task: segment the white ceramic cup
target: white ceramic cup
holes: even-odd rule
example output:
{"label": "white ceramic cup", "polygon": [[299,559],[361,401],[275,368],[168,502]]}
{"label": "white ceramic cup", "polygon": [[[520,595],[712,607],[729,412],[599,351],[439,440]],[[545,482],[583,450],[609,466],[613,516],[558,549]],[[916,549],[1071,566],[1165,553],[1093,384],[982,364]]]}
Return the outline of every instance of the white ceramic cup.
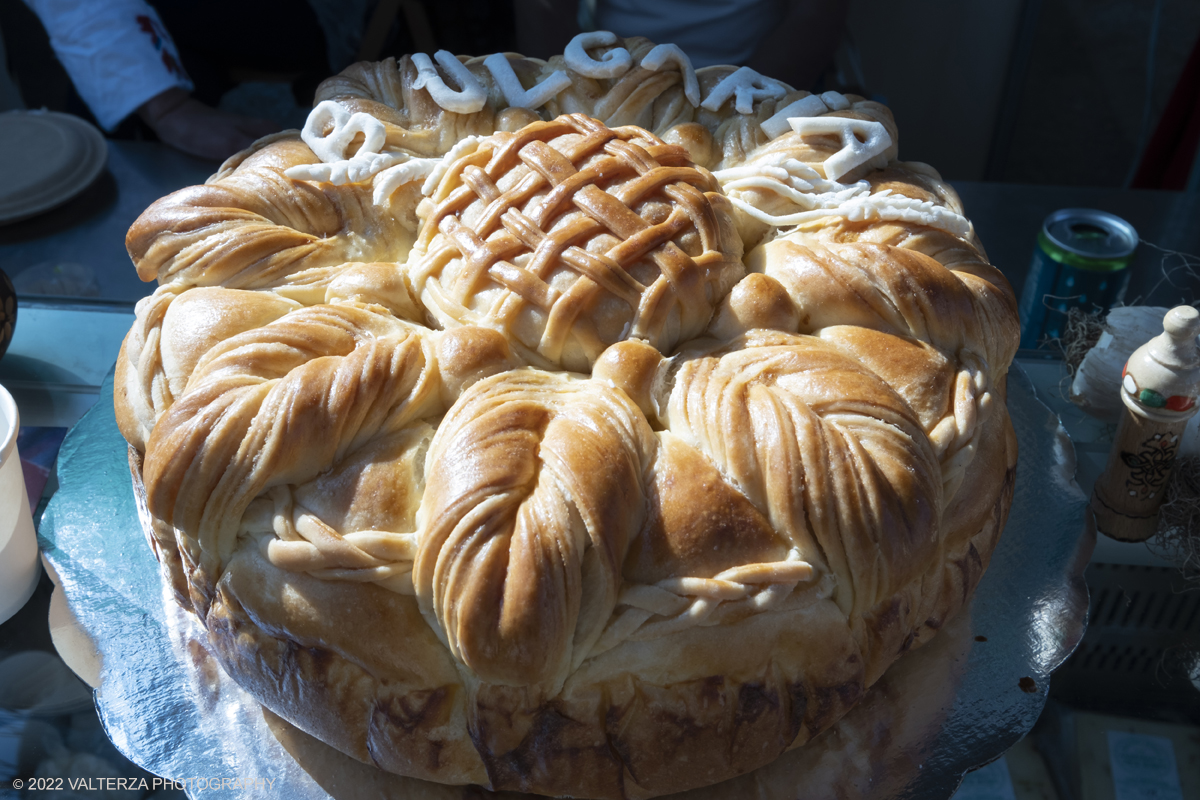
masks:
{"label": "white ceramic cup", "polygon": [[22,608],[32,594],[38,582],[41,570],[35,533],[16,442],[20,424],[18,411],[14,400],[4,387],[0,385],[0,623],[5,621]]}

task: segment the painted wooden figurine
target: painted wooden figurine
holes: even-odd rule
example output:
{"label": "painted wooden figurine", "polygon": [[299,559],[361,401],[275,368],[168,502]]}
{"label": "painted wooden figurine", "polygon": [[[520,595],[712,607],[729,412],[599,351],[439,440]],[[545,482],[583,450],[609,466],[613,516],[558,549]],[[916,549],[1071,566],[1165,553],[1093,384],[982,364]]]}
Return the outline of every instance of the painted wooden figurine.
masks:
{"label": "painted wooden figurine", "polygon": [[1179,306],[1168,312],[1163,321],[1164,332],[1137,349],[1130,357],[1123,372],[1120,394],[1125,407],[1105,471],[1096,482],[1091,500],[1098,531],[1122,541],[1144,541],[1156,532],[1159,513],[1182,434],[1189,418],[1198,411],[1197,398],[1200,393],[1200,350],[1197,346],[1197,337],[1200,333],[1200,312],[1190,306]]}

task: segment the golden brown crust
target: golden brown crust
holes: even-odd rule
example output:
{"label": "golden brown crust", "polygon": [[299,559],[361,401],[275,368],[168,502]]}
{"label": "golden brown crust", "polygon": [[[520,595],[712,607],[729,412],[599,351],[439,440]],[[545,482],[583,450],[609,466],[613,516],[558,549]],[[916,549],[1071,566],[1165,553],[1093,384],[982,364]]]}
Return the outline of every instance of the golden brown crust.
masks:
{"label": "golden brown crust", "polygon": [[[805,741],[843,715],[863,691],[862,664],[856,648],[843,636],[844,621],[831,602],[818,600],[798,606],[780,619],[753,617],[733,629],[698,628],[650,643],[630,643],[586,665],[551,702],[530,706],[523,688],[480,686],[472,707],[446,652],[421,639],[433,635],[425,625],[403,641],[372,634],[381,629],[408,629],[418,612],[412,599],[374,587],[324,582],[273,568],[256,548],[244,548],[220,585],[205,623],[218,658],[256,698],[303,729],[366,762],[413,777],[551,794],[645,797],[706,784],[721,774],[739,774],[767,763],[798,738]],[[643,678],[630,677],[627,664],[660,662],[662,653],[729,650],[727,658],[678,664],[668,672],[648,670]],[[344,615],[314,614],[316,608],[346,609]],[[675,768],[664,773],[661,762],[666,755]],[[285,631],[269,620],[289,620]],[[831,636],[842,648],[827,646]],[[374,640],[365,650],[363,636]]]}
{"label": "golden brown crust", "polygon": [[721,224],[724,200],[712,175],[692,166],[685,151],[636,128],[609,129],[581,115],[530,124],[514,135],[496,134],[491,147],[482,146],[447,172],[432,193],[412,258],[411,279],[423,302],[441,325],[475,324],[498,328],[531,361],[585,373],[607,346],[628,338],[643,339],[664,353],[701,332],[715,303],[742,274],[741,243],[730,226]]}
{"label": "golden brown crust", "polygon": [[[788,542],[777,533],[768,520],[743,494],[732,487],[708,458],[675,435],[664,434],[654,469],[649,506],[651,514],[626,557],[623,573],[627,580],[640,584],[654,584],[666,579],[690,577],[711,578],[724,571],[748,563],[767,563],[785,560],[788,548]],[[706,498],[702,504],[697,505],[697,498]]]}
{"label": "golden brown crust", "polygon": [[465,393],[442,421],[431,447],[422,512],[422,538],[413,569],[414,585],[424,613],[466,671],[486,683],[522,686],[542,684],[560,686],[600,633],[618,598],[621,558],[643,517],[642,476],[653,450],[653,434],[623,393],[561,374],[516,369],[478,383]]}
{"label": "golden brown crust", "polygon": [[[323,740],[339,742],[352,756],[404,774],[457,783],[485,783],[479,759],[464,732],[465,703],[458,674],[451,659],[422,620],[414,599],[376,586],[333,583],[274,568],[258,548],[244,548],[227,571],[205,621],[215,650],[231,673],[243,677],[242,685],[272,708]],[[378,636],[379,630],[404,630],[405,637]],[[323,609],[341,609],[330,615]]]}
{"label": "golden brown crust", "polygon": [[[1017,452],[1003,397],[1017,330],[1013,291],[986,258],[954,192],[929,167],[895,161],[895,124],[886,108],[851,95],[826,113],[888,136],[893,145],[837,183],[823,169],[845,145],[836,134],[767,133],[761,125],[804,93],[777,86],[740,114],[732,96],[715,110],[690,105],[681,69],[644,67],[652,42],[625,39],[633,67],[614,79],[574,75],[567,61],[506,57],[524,89],[563,69],[572,83],[537,111],[510,107],[482,59],[459,59],[485,91],[479,111],[455,114],[434,103],[411,59],[356,65],[322,87],[317,98],[382,124],[385,153],[366,153],[366,132],[345,146],[396,165],[398,179],[316,180],[317,157],[293,133],[233,157],[209,183],[163,198],[134,223],[127,242],[139,274],[163,285],[141,304],[117,366],[117,417],[143,490],[151,540],[178,597],[203,619],[221,663],[266,706],[357,759],[419,779],[597,798],[642,798],[712,784],[763,766],[828,729],[904,653],[932,637],[968,602],[1000,534],[1010,499]],[[734,68],[699,70],[701,92],[710,93]]]}

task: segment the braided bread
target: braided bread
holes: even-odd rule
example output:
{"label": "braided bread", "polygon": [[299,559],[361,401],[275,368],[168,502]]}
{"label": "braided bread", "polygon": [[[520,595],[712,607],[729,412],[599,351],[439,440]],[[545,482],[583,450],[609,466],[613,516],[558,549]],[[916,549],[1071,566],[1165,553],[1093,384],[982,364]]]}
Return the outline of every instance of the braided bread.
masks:
{"label": "braided bread", "polygon": [[852,96],[802,93],[743,68],[692,69],[679,48],[589,33],[548,63],[511,54],[458,60],[446,53],[357,65],[322,85],[306,129],[266,138],[228,161],[208,183],[160,199],[135,222],[126,241],[139,275],[160,285],[141,303],[116,368],[116,412],[146,507],[150,540],[179,601],[199,616],[225,669],[273,711],[353,757],[411,778],[576,797],[643,798],[712,784],[764,765],[834,724],[901,655],[931,638],[969,600],[1004,526],[1017,462],[1004,379],[1017,345],[1016,303],[1006,279],[989,263],[952,189],[928,166],[897,161],[895,124],[884,106]]}

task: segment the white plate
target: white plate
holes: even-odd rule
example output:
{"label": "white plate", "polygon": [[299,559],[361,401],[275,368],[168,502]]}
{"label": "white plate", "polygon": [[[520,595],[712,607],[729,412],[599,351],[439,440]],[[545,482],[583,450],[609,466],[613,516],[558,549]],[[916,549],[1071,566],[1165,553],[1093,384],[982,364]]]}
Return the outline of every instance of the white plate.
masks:
{"label": "white plate", "polygon": [[7,224],[45,212],[71,199],[90,185],[104,168],[107,155],[107,145],[101,132],[83,119],[68,114],[46,111],[13,111],[0,114],[0,224]]}

